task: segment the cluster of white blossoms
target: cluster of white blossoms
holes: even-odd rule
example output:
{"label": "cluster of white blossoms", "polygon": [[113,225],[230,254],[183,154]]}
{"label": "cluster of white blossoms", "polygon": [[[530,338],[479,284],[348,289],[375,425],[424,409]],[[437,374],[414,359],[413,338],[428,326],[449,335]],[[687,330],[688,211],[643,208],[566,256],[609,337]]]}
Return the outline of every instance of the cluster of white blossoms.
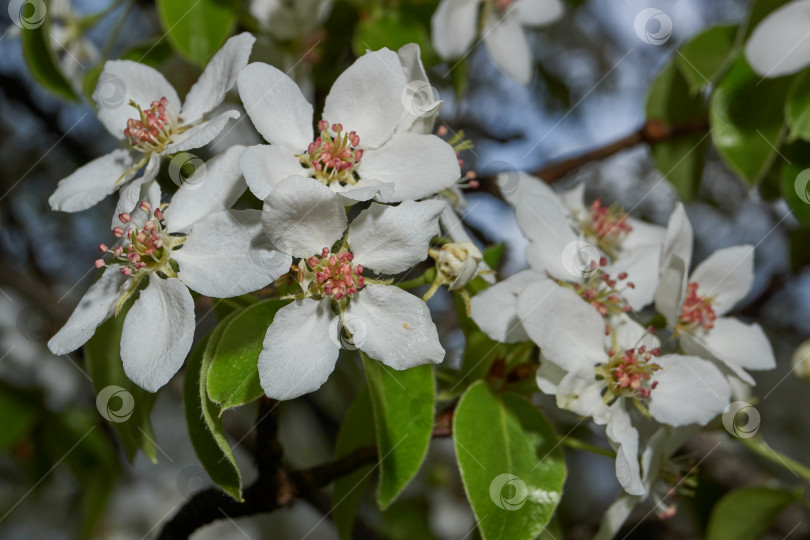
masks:
{"label": "cluster of white blossoms", "polygon": [[[532,341],[540,347],[541,361],[536,380],[541,391],[555,395],[558,406],[606,426],[606,434],[617,452],[616,475],[629,495],[645,496],[657,474],[651,477],[645,467],[659,469],[661,464],[640,462],[640,430],[653,434],[656,425],[674,428],[707,424],[728,406],[736,379],[754,384],[746,370],[771,369],[776,364],[771,347],[761,328],[722,316],[749,292],[753,279],[753,246],[738,246],[717,251],[688,274],[692,251],[692,231],[682,205],[678,205],[666,229],[633,219],[616,206],[605,206],[598,200],[585,206],[582,186],[558,195],[538,179],[521,174],[516,189],[514,173],[498,177],[516,211],[518,224],[529,241],[525,255],[531,267],[479,293],[472,300],[472,318],[491,338],[504,342]],[[657,331],[651,324],[655,315],[647,307],[653,303],[667,325]]]}
{"label": "cluster of white blossoms", "polygon": [[[409,82],[426,80],[417,45],[409,45],[396,52],[385,49],[363,55],[335,81],[319,121],[313,125],[313,108],[288,76],[267,64],[247,63],[255,39],[247,33],[230,38],[212,60],[182,102],[166,79],[152,68],[130,61],[107,61],[94,97],[101,123],[127,146],[92,161],[61,181],[49,202],[55,210],[80,211],[120,189],[112,231],[115,243],[98,245],[102,255],[94,265],[104,271],[85,295],[68,321],[47,345],[57,355],[80,348],[104,321],[116,315],[132,300],[124,322],[120,346],[125,374],[146,390],[157,391],[178,371],[192,346],[195,324],[193,292],[220,299],[256,292],[289,272],[301,287],[270,325],[258,366],[262,386],[270,397],[287,400],[321,387],[333,369],[341,345],[340,332],[353,334],[353,344],[371,357],[397,369],[442,361],[445,353],[425,302],[392,284],[392,278],[428,258],[431,240],[440,234],[440,216],[454,228],[461,222],[440,194],[462,179],[456,151],[447,141],[430,133],[441,102],[432,103],[415,113],[406,107]],[[156,179],[162,158],[203,146],[214,139],[238,113],[234,110],[209,117],[235,86],[253,124],[269,144],[249,147],[234,145],[207,161],[170,198],[162,196]],[[264,202],[264,210],[235,210],[231,208],[247,189]],[[111,99],[107,88],[111,79],[124,94]],[[351,211],[358,201],[364,201],[362,212]],[[465,269],[465,284],[476,271]]]}

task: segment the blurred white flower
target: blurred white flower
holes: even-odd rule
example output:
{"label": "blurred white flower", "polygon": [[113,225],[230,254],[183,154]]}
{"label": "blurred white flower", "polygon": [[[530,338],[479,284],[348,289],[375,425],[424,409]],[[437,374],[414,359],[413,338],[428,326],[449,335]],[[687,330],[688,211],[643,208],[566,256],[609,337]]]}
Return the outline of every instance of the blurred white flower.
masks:
{"label": "blurred white flower", "polygon": [[322,119],[318,123],[318,132],[312,137],[313,108],[303,95],[294,81],[278,69],[262,63],[249,64],[239,75],[237,85],[246,110],[256,128],[270,144],[250,147],[243,154],[240,166],[250,189],[259,199],[265,199],[281,181],[293,175],[303,175],[312,177],[341,195],[347,204],[374,198],[384,202],[397,202],[430,196],[454,184],[461,175],[454,149],[439,137],[409,130],[415,124],[404,104],[408,81],[402,61],[394,51],[383,49],[363,55],[337,78],[326,99]]}
{"label": "blurred white flower", "polygon": [[301,39],[314,33],[328,17],[331,11],[332,0],[251,0],[249,8],[250,14],[277,39],[283,41]]}
{"label": "blurred white flower", "polygon": [[[373,203],[348,224],[343,199],[327,187],[311,178],[293,176],[280,182],[265,202],[263,216],[264,227],[274,244],[287,254],[301,259],[299,265],[302,291],[292,303],[279,310],[267,332],[258,365],[261,384],[267,396],[277,399],[291,399],[316,390],[326,381],[333,370],[341,347],[340,326],[352,336],[344,345],[359,349],[378,361],[400,370],[427,363],[440,363],[445,355],[428,308],[422,300],[395,286],[362,275],[366,268],[377,274],[392,275],[405,271],[426,258],[430,239],[438,233],[438,217],[445,203],[432,200],[421,202],[406,201],[397,206]],[[332,249],[340,239],[340,246]]]}
{"label": "blurred white flower", "polygon": [[793,373],[798,377],[806,381],[810,382],[810,340],[806,340],[795,350],[792,356],[791,362]]}
{"label": "blurred white flower", "polygon": [[754,277],[754,247],[750,245],[736,246],[718,250],[698,265],[689,276],[688,272],[691,264],[693,235],[692,228],[682,204],[678,204],[670,218],[660,263],[660,281],[655,294],[655,305],[679,340],[680,346],[685,353],[718,360],[737,377],[749,384],[755,383],[746,370],[765,370],[775,368],[775,359],[771,345],[760,325],[756,323],[746,324],[735,318],[722,317],[750,292]]}
{"label": "blurred white flower", "polygon": [[528,84],[532,77],[532,55],[524,27],[543,26],[554,22],[562,16],[565,7],[560,0],[442,0],[432,18],[432,42],[439,56],[447,60],[459,58],[465,55],[479,34],[493,60],[506,74],[524,84]]}
{"label": "blurred white flower", "polygon": [[189,289],[214,297],[230,297],[248,293],[266,285],[288,270],[291,258],[275,251],[261,231],[261,212],[257,210],[227,210],[246,189],[238,169],[238,158],[244,147],[235,146],[209,161],[205,171],[199,170],[208,177],[196,183],[196,189],[179,189],[165,212],[160,205],[160,190],[155,182],[143,187],[144,199],[132,214],[119,216],[129,229],[116,228],[112,231],[121,241],[110,248],[102,243],[98,248],[112,257],[96,261],[96,267],[107,267],[102,275],[88,290],[65,325],[47,344],[53,354],[65,354],[82,346],[94,333],[97,327],[118,312],[127,299],[140,292],[124,321],[120,347],[124,370],[129,378],[144,389],[154,392],[167,383],[180,367],[191,347],[195,326],[194,305]]}
{"label": "blurred white flower", "polygon": [[806,38],[810,29],[810,0],[799,0],[780,7],[772,12],[759,23],[750,36],[745,47],[745,55],[749,63],[756,73],[767,78],[774,78],[795,73],[810,65],[810,41]]}
{"label": "blurred white flower", "polygon": [[[122,189],[116,213],[131,212],[137,204],[142,185],[157,175],[162,156],[201,147],[211,141],[223,130],[229,119],[239,117],[239,112],[229,110],[207,121],[204,116],[221,104],[227,92],[235,83],[238,72],[246,65],[255,39],[249,34],[243,33],[228,40],[214,56],[182,103],[174,89],[158,71],[146,65],[126,60],[106,61],[93,96],[97,106],[99,120],[112,135],[129,145],[129,149],[118,149],[86,164],[61,181],[49,200],[52,210],[75,212],[89,208],[114,191]],[[135,181],[131,181],[140,169],[145,167],[143,175]]]}
{"label": "blurred white flower", "polygon": [[92,41],[85,37],[81,23],[81,17],[74,12],[69,0],[52,0],[49,5],[50,27],[49,25],[50,36],[54,50],[58,58],[60,69],[77,92],[81,92],[84,81],[83,76],[88,66],[93,65],[99,57],[99,51]]}

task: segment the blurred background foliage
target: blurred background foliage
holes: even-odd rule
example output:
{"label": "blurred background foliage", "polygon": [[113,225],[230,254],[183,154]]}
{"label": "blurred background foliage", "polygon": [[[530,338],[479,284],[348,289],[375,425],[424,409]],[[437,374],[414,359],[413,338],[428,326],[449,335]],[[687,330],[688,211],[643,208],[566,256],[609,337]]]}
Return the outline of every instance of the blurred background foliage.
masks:
{"label": "blurred background foliage", "polygon": [[[756,244],[756,283],[740,314],[765,326],[779,359],[777,370],[757,375],[761,432],[775,448],[800,460],[806,456],[810,424],[806,383],[791,374],[790,354],[810,333],[810,200],[798,177],[810,164],[810,71],[775,80],[760,80],[741,57],[741,46],[757,21],[784,2],[776,0],[661,1],[569,0],[564,20],[530,34],[536,65],[534,82],[526,88],[501,74],[481,46],[459,63],[442,63],[430,44],[430,20],[437,0],[242,1],[50,0],[41,24],[21,29],[4,10],[0,50],[0,158],[2,162],[0,206],[0,420],[0,534],[4,538],[147,538],[192,495],[211,482],[192,448],[183,410],[183,381],[177,376],[157,398],[135,388],[110,359],[117,356],[114,322],[82,353],[52,357],[44,344],[65,319],[92,279],[96,245],[105,239],[114,202],[109,197],[96,209],[75,214],[51,213],[46,200],[61,177],[117,145],[97,121],[89,98],[106,59],[127,58],[157,67],[183,94],[227,37],[246,29],[258,37],[251,60],[271,63],[290,74],[319,108],[334,79],[363,51],[418,42],[432,82],[445,102],[439,120],[455,132],[463,129],[475,148],[462,154],[466,166],[484,177],[504,169],[536,170],[644,129],[640,142],[604,160],[589,162],[559,180],[564,187],[585,181],[588,195],[634,208],[633,214],[663,225],[678,198],[684,199],[696,233],[696,262],[718,248],[741,243]],[[714,435],[702,435],[686,443],[683,457],[701,465],[694,496],[679,498],[678,514],[664,522],[649,516],[649,507],[641,507],[621,535],[630,538],[744,537],[728,523],[742,523],[749,537],[810,538],[808,515],[794,492],[753,486],[802,485],[794,476],[738,446],[715,447]],[[417,479],[382,513],[374,502],[374,481],[351,505],[359,509],[354,535],[364,538],[470,538],[479,535],[459,477],[451,439],[435,439]],[[287,461],[297,468],[317,465],[362,443],[368,432],[337,437],[343,419],[370,411],[352,403],[363,381],[358,359],[347,359],[320,392],[281,406],[280,437]],[[566,451],[568,473],[563,500],[546,538],[589,538],[618,490],[610,458]],[[332,538],[352,533],[351,521],[331,512],[328,498],[313,497],[269,515],[221,521],[199,532],[197,538]],[[523,244],[509,206],[483,188],[469,191],[465,219],[482,245],[505,245],[498,270],[505,276],[524,268]],[[490,349],[487,343],[465,342],[452,296],[441,291],[430,302],[448,357],[438,390],[452,393],[470,350]],[[222,431],[235,449],[229,458],[249,481],[256,475],[252,461],[254,406],[238,408],[222,416]],[[126,422],[109,421],[95,405],[96,392],[111,383],[130,390],[139,406]],[[654,45],[633,30],[637,13],[650,6],[664,11],[672,19],[672,34]],[[204,158],[229,145],[260,142],[249,122],[238,122],[202,154]],[[570,431],[577,420],[538,396],[534,398],[562,433]],[[582,424],[572,434],[595,444],[605,444],[598,428]],[[679,137],[655,137],[672,129],[687,131]],[[24,18],[36,17],[35,3],[27,3]],[[206,331],[216,326],[214,316],[199,325]],[[725,520],[709,525],[712,509]],[[226,318],[228,306],[218,306],[216,316]],[[213,307],[200,299],[200,314]],[[756,513],[754,525],[739,520]],[[235,96],[224,107],[240,107]]]}

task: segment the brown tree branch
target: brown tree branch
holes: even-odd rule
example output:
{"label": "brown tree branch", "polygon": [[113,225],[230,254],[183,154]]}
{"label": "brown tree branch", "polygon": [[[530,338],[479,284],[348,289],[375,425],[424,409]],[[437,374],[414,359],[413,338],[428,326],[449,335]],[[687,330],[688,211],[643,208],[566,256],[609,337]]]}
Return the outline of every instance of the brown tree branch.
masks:
{"label": "brown tree branch", "polygon": [[[573,171],[589,163],[607,158],[623,150],[629,149],[643,143],[652,144],[704,131],[709,128],[707,122],[698,122],[676,126],[668,126],[657,120],[649,120],[634,132],[627,135],[606,145],[546,166],[530,173],[550,184],[560,180]],[[490,193],[499,198],[503,198],[497,186],[494,175],[481,178],[479,191]]]}

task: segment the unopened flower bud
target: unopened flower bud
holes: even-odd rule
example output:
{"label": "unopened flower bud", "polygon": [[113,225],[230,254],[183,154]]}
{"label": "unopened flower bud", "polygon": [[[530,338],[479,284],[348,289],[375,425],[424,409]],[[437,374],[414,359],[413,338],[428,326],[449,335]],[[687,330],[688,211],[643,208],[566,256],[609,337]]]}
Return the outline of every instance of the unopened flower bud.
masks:
{"label": "unopened flower bud", "polygon": [[439,274],[448,285],[448,290],[457,290],[462,288],[476,276],[479,266],[483,259],[481,251],[471,242],[460,242],[443,245],[439,251],[436,267]]}
{"label": "unopened flower bud", "polygon": [[797,348],[792,357],[792,369],[795,375],[807,382],[810,382],[810,339],[805,341]]}

